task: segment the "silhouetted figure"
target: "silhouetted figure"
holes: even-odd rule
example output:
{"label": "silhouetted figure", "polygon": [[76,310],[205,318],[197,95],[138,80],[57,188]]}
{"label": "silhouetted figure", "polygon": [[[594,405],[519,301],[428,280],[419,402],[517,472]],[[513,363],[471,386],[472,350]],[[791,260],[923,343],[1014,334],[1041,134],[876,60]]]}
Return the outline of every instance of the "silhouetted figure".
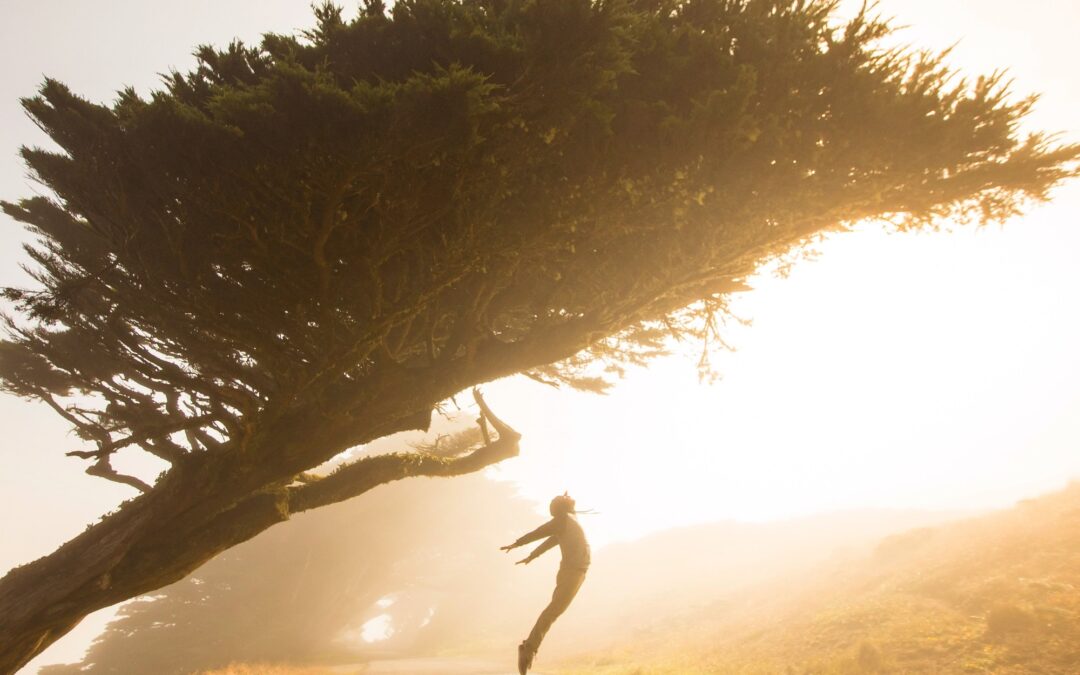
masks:
{"label": "silhouetted figure", "polygon": [[590,562],[590,550],[582,528],[574,516],[576,503],[567,493],[551,500],[549,509],[553,519],[538,528],[524,535],[511,544],[500,549],[506,551],[540,539],[545,540],[525,558],[515,564],[527,564],[555,546],[559,545],[562,557],[551,601],[541,613],[528,637],[518,647],[518,666],[520,675],[526,674],[544,637],[554,622],[569,606],[584,581]]}

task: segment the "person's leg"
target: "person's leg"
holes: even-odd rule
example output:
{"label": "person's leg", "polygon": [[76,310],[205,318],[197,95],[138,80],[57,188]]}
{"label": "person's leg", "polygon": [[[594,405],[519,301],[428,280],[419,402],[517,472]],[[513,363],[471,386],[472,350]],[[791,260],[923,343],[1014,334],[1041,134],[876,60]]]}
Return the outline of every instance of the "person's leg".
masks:
{"label": "person's leg", "polygon": [[560,570],[556,580],[556,586],[549,604],[541,613],[524,644],[531,653],[535,654],[549,629],[557,618],[567,609],[578,592],[584,580],[586,572],[585,570]]}

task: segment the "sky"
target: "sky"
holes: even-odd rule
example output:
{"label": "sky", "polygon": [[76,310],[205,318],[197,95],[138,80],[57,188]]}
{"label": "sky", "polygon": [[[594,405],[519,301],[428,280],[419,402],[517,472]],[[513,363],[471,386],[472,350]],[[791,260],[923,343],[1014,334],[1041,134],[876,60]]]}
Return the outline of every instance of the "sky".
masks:
{"label": "sky", "polygon": [[[710,386],[697,383],[695,346],[632,373],[606,397],[555,390],[520,378],[493,383],[485,388],[493,409],[524,433],[521,456],[490,471],[495,478],[515,481],[523,495],[542,505],[553,495],[569,489],[581,507],[597,510],[584,523],[596,544],[628,539],[676,525],[725,519],[768,520],[850,508],[982,509],[1003,507],[1080,477],[1080,267],[1080,185],[1059,188],[1052,201],[1001,227],[945,227],[940,231],[888,236],[872,226],[829,238],[784,278],[763,274],[731,304],[750,326],[730,325],[727,340],[737,348],[715,362],[722,379]],[[18,146],[47,142],[18,108],[17,98],[32,94],[44,75],[55,77],[92,100],[109,101],[126,85],[146,94],[170,68],[188,69],[196,43],[224,44],[236,36],[252,42],[265,31],[291,32],[311,24],[307,1],[255,0],[175,3],[6,0],[0,14],[0,121],[0,198],[13,199],[37,192],[16,156]],[[1042,93],[1030,125],[1079,139],[1080,79],[1072,65],[1080,8],[1062,1],[1030,0],[1020,12],[1006,0],[887,0],[878,6],[907,27],[895,39],[937,50],[956,44],[949,61],[972,75],[1007,67],[1019,93]],[[43,406],[0,394],[0,572],[49,552],[131,494],[128,488],[82,474],[83,462],[62,456],[75,445],[63,422]],[[24,239],[16,224],[0,215],[0,285],[22,284],[20,244]],[[45,663],[79,656],[92,626],[47,652]],[[135,456],[122,464],[153,476],[157,467]]]}

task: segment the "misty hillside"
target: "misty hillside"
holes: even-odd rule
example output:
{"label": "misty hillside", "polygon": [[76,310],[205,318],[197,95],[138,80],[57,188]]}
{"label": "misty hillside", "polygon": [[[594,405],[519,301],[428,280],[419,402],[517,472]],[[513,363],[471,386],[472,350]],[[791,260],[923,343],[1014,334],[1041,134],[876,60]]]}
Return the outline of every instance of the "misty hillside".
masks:
{"label": "misty hillside", "polygon": [[675,617],[659,617],[650,628],[629,634],[617,647],[570,662],[563,672],[568,674],[753,673],[816,674],[843,673],[1080,673],[1080,484],[1074,484],[1062,492],[1024,502],[1007,511],[956,523],[921,528],[885,538],[869,553],[823,566],[816,573],[714,598],[713,604]]}
{"label": "misty hillside", "polygon": [[633,632],[651,630],[656,623],[706,607],[713,607],[724,599],[769,582],[803,576],[832,561],[870,552],[883,537],[914,528],[932,525],[959,518],[960,513],[875,509],[864,509],[769,523],[720,522],[667,530],[634,541],[607,546],[597,553],[586,583],[574,605],[552,630],[556,638],[546,649],[551,655],[596,648],[597,644],[622,641]]}
{"label": "misty hillside", "polygon": [[[81,673],[185,675],[195,670],[220,668],[234,662],[332,664],[436,656],[501,658],[520,641],[550,597],[559,555],[553,551],[527,567],[512,564],[519,556],[503,554],[497,548],[543,521],[532,505],[514,496],[512,486],[472,476],[450,481],[393,484],[360,499],[300,516],[219,557],[190,577],[150,597],[125,605],[118,617],[98,639],[82,663],[43,669],[50,675]],[[716,523],[675,529],[596,550],[588,579],[570,611],[556,624],[544,648],[544,662],[625,640],[630,633],[650,630],[659,617],[687,614],[771,580],[803,576],[837,558],[868,553],[883,536],[940,522],[957,514],[863,510],[768,524]],[[586,529],[604,515],[581,516]]]}

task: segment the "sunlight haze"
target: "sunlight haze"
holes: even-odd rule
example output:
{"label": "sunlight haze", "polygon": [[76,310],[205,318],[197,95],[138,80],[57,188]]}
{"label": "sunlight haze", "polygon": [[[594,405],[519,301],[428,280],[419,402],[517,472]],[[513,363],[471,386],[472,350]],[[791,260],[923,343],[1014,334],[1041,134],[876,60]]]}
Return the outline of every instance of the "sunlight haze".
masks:
{"label": "sunlight haze", "polygon": [[[568,489],[582,509],[596,510],[580,520],[599,549],[678,526],[722,521],[774,521],[865,508],[947,511],[993,510],[1062,487],[1080,474],[1080,211],[1080,187],[1075,182],[1056,191],[1053,200],[1006,224],[979,228],[945,223],[939,232],[889,233],[872,223],[821,241],[783,277],[768,269],[750,281],[755,289],[732,297],[730,311],[748,324],[730,321],[724,337],[736,350],[713,355],[717,382],[700,384],[696,368],[700,344],[674,344],[675,354],[631,371],[605,396],[554,389],[519,376],[483,387],[494,409],[523,434],[521,456],[486,471],[546,512],[548,499]],[[109,101],[124,84],[145,94],[157,87],[158,73],[191,68],[196,43],[224,44],[235,35],[253,43],[263,31],[291,32],[311,24],[308,2],[236,0],[222,3],[82,2],[71,0],[40,3],[18,0],[1,9],[0,47],[9,65],[0,79],[0,197],[13,200],[41,190],[25,176],[17,148],[46,142],[18,108],[17,97],[31,95],[46,74],[94,101]],[[956,45],[949,61],[973,76],[1007,67],[1017,94],[1042,93],[1030,124],[1079,140],[1080,82],[1073,54],[1080,7],[1053,0],[1031,2],[888,0],[878,7],[908,27],[896,39],[933,50]],[[83,475],[85,461],[62,456],[78,442],[47,407],[3,394],[0,398],[0,504],[0,572],[45,555],[133,493],[127,488]],[[0,233],[0,285],[24,285],[22,231],[6,215]],[[78,658],[101,622],[99,617],[44,654],[35,665]],[[162,465],[132,452],[116,463],[152,480]]]}

